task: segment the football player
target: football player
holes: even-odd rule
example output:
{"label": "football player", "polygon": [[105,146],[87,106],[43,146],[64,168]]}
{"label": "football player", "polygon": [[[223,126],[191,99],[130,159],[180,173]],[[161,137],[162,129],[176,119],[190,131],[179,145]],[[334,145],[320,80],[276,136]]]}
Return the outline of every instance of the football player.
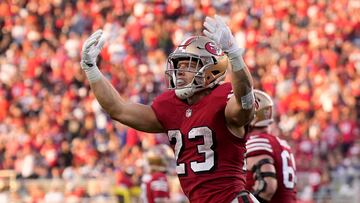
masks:
{"label": "football player", "polygon": [[251,123],[251,127],[249,138],[246,144],[247,182],[247,189],[253,193],[260,202],[285,203],[289,203],[296,202],[296,191],[295,187],[296,179],[296,171],[294,159],[291,149],[287,142],[269,133],[269,127],[273,122],[273,102],[269,95],[262,91],[258,90],[254,90],[256,103],[256,111],[254,120]]}
{"label": "football player", "polygon": [[156,147],[145,154],[145,167],[146,174],[142,177],[141,192],[141,198],[143,203],[164,203],[169,202],[170,192],[169,184],[166,176],[167,166],[166,158],[160,152]]}
{"label": "football player", "polygon": [[[125,101],[106,78],[102,75],[96,64],[96,59],[104,44],[101,30],[97,31],[88,38],[83,45],[81,65],[86,74],[93,92],[101,106],[113,119],[138,130],[147,132],[156,133],[162,132],[167,133],[169,140],[174,151],[177,164],[176,169],[183,191],[192,203],[247,202],[257,201],[250,193],[245,190],[245,178],[244,159],[247,127],[254,115],[254,98],[252,78],[242,56],[244,49],[238,46],[229,28],[220,16],[206,17],[204,24],[204,36],[192,36],[182,42],[168,58],[168,63],[166,73],[169,83],[169,90],[158,96],[150,106]],[[223,83],[228,66],[231,66],[231,83]]]}

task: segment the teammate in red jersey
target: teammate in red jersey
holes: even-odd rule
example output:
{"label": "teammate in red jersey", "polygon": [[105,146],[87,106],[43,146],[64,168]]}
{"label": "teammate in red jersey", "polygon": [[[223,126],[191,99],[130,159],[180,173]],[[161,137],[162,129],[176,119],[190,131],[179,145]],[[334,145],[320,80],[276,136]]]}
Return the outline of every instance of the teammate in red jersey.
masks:
{"label": "teammate in red jersey", "polygon": [[[249,192],[245,191],[245,183],[246,175],[243,168],[247,128],[254,115],[254,99],[252,78],[242,58],[243,49],[237,46],[234,38],[229,28],[219,16],[206,17],[204,24],[204,36],[195,36],[184,40],[168,58],[168,63],[166,73],[168,77],[170,90],[157,97],[151,106],[132,103],[124,100],[101,73],[96,65],[96,59],[104,43],[101,30],[97,31],[88,38],[83,45],[81,65],[86,74],[93,92],[101,106],[113,119],[138,130],[149,132],[166,132],[174,151],[177,164],[176,170],[178,174],[183,191],[192,203],[223,203],[252,202],[257,200]],[[232,83],[223,83],[229,63],[231,64],[231,73]]]}
{"label": "teammate in red jersey", "polygon": [[273,121],[272,115],[273,113],[273,103],[270,97],[266,93],[259,90],[254,90],[257,107],[254,120],[251,123],[251,131],[246,145],[247,177],[247,184],[246,188],[253,193],[260,202],[285,203],[289,203],[296,202],[296,194],[295,185],[296,181],[294,157],[289,146],[285,140],[282,140],[268,132],[269,131],[268,127]]}
{"label": "teammate in red jersey", "polygon": [[145,157],[146,163],[145,170],[148,172],[142,177],[141,192],[142,190],[141,197],[143,203],[165,203],[169,202],[170,190],[166,174],[166,164],[167,166],[166,160],[160,152],[156,148],[146,153]]}

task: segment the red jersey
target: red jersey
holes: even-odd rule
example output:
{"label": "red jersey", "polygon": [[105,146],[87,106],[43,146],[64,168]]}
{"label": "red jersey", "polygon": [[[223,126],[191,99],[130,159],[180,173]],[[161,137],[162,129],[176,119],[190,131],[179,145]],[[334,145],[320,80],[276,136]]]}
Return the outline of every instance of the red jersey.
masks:
{"label": "red jersey", "polygon": [[[278,187],[276,192],[272,198],[270,202],[277,203],[289,203],[296,202],[296,187],[295,189],[296,177],[295,175],[296,169],[294,157],[291,151],[290,147],[286,141],[278,138],[278,137],[265,133],[259,132],[250,133],[249,138],[246,145],[247,152],[246,153],[246,158],[265,154],[270,156],[273,158],[276,171],[276,178],[278,182]],[[247,178],[246,189],[252,192],[252,188],[255,182],[252,171],[247,171]]]}
{"label": "red jersey", "polygon": [[192,105],[190,105],[177,98],[174,91],[165,92],[154,100],[152,107],[158,119],[166,130],[172,147],[175,153],[177,164],[176,169],[183,191],[192,203],[209,203],[230,202],[237,196],[239,192],[245,189],[245,184],[246,174],[243,168],[245,148],[245,139],[241,139],[235,136],[228,130],[225,120],[225,109],[228,99],[232,94],[232,88],[230,83],[225,83],[216,87],[200,101]]}
{"label": "red jersey", "polygon": [[169,186],[166,175],[161,172],[157,172],[152,174],[147,174],[142,177],[142,183],[141,187],[142,191],[141,198],[143,203],[155,203],[158,201],[156,200],[161,200],[165,201],[169,200],[170,195]]}

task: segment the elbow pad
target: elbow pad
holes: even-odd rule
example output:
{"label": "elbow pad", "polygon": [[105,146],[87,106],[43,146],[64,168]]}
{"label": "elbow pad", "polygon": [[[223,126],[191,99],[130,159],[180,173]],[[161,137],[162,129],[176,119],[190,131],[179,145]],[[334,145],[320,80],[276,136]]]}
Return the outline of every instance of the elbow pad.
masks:
{"label": "elbow pad", "polygon": [[273,164],[273,163],[270,159],[266,159],[266,158],[259,161],[253,166],[251,170],[255,175],[255,180],[259,181],[259,187],[253,192],[254,196],[258,197],[260,193],[266,190],[267,184],[265,180],[263,179],[266,177],[271,177],[276,179],[276,173],[272,172],[262,172],[261,169],[262,165],[267,164]]}

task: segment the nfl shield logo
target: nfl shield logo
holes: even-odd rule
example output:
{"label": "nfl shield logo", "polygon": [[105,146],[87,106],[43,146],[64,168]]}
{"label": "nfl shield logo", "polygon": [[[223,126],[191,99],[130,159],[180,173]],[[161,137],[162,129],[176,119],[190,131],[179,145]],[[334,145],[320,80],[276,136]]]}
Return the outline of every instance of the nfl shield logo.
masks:
{"label": "nfl shield logo", "polygon": [[187,109],[186,112],[186,116],[187,118],[191,117],[192,113],[192,110],[191,109]]}

